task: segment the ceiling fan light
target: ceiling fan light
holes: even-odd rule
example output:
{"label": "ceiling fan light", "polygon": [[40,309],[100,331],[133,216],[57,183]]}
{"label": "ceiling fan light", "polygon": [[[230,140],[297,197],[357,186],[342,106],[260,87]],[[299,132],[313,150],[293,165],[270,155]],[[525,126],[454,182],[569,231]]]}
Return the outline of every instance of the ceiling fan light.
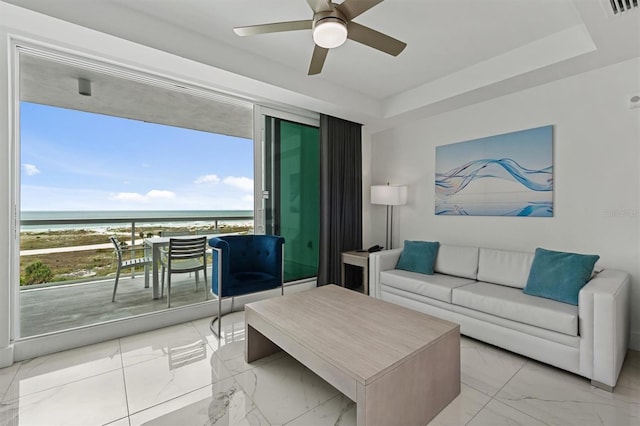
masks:
{"label": "ceiling fan light", "polygon": [[325,48],[334,48],[343,44],[347,38],[347,29],[344,22],[336,18],[327,18],[316,23],[313,30],[313,41],[319,46]]}

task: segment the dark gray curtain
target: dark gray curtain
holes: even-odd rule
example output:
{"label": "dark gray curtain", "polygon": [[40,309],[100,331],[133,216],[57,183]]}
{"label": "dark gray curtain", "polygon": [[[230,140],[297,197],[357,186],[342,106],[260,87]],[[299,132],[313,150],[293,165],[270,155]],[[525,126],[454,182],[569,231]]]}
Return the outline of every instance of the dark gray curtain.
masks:
{"label": "dark gray curtain", "polygon": [[321,115],[320,122],[320,229],[318,285],[341,282],[341,252],[362,248],[362,172],[361,125],[334,117]]}

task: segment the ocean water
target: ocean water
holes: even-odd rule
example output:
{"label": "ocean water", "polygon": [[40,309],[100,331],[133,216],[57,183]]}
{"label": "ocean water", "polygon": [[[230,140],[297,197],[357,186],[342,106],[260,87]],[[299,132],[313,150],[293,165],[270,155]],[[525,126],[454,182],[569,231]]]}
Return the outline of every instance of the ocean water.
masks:
{"label": "ocean water", "polygon": [[[83,229],[101,231],[116,227],[118,228],[129,227],[131,222],[135,220],[137,227],[157,226],[168,227],[198,227],[211,226],[214,218],[253,217],[253,210],[221,210],[199,211],[186,210],[182,211],[171,210],[167,211],[145,211],[141,210],[129,211],[122,211],[111,210],[107,211],[21,211],[20,216],[21,221],[34,220],[44,222],[36,224],[21,224],[20,228],[21,232],[33,232],[53,230],[72,230]],[[218,223],[239,223],[252,222],[252,219],[243,219],[235,220],[222,220]],[[84,223],[77,223],[51,224],[46,221],[64,220],[68,221],[79,220]],[[128,222],[109,222],[110,219],[122,220],[127,218]],[[188,218],[185,220],[171,220],[177,218]],[[87,223],[91,220],[96,220],[96,223]]]}

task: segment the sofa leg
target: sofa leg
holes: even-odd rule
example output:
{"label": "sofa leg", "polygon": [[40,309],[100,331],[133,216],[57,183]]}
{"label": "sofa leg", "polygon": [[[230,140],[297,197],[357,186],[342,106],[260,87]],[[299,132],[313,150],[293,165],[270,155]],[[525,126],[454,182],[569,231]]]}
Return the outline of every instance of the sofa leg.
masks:
{"label": "sofa leg", "polygon": [[591,380],[591,385],[595,387],[599,388],[612,393],[614,392],[615,387],[610,386],[603,383],[595,380]]}

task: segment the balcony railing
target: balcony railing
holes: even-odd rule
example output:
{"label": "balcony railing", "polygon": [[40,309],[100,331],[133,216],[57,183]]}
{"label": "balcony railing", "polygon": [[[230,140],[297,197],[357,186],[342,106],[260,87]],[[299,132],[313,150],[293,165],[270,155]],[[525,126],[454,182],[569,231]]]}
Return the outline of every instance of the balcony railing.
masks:
{"label": "balcony railing", "polygon": [[217,232],[219,227],[219,222],[227,222],[253,220],[253,215],[235,216],[208,216],[179,216],[163,217],[159,216],[130,218],[86,218],[82,219],[78,218],[68,219],[29,219],[20,221],[20,226],[34,226],[61,225],[71,225],[91,224],[95,225],[102,224],[130,224],[132,241],[135,245],[136,233],[136,224],[144,223],[155,224],[182,222],[209,222],[213,223],[215,232]]}
{"label": "balcony railing", "polygon": [[[20,337],[27,337],[64,330],[166,310],[166,299],[153,299],[150,289],[144,288],[144,279],[140,270],[119,284],[117,303],[111,303],[114,275],[111,271],[112,266],[104,275],[31,285],[25,285],[20,288]],[[109,228],[123,236],[128,235],[130,226],[131,241],[141,243],[140,230],[147,236],[148,231],[157,235],[159,230],[196,229],[206,233],[224,233],[237,230],[243,222],[253,222],[253,215],[204,215],[200,216],[188,215],[178,217],[150,216],[130,218],[94,218],[29,219],[21,221],[22,232],[37,232],[78,230],[94,228]],[[201,281],[199,288],[194,290],[195,277],[182,274],[175,277],[172,287],[172,308],[207,302],[202,287],[210,284]],[[104,235],[104,244],[74,246],[72,251],[96,250],[88,258],[113,246]],[[61,251],[64,241],[45,241],[39,240],[43,251]],[[38,257],[25,250],[25,260]],[[233,229],[223,226],[229,224]],[[99,237],[94,240],[102,241]],[[64,256],[68,253],[59,253]]]}
{"label": "balcony railing", "polygon": [[[180,216],[165,216],[153,215],[134,217],[118,217],[100,218],[88,216],[84,218],[48,218],[26,219],[20,221],[21,232],[53,231],[57,230],[66,231],[77,229],[83,229],[81,225],[106,226],[110,227],[130,229],[130,256],[135,257],[136,241],[141,242],[139,230],[142,230],[145,237],[151,229],[156,230],[160,229],[164,232],[176,228],[178,223],[194,223],[190,228],[202,229],[204,233],[220,233],[220,224],[227,223],[253,221],[253,215],[191,215]],[[40,248],[49,252],[62,251],[60,246]],[[80,246],[78,250],[96,249],[96,246]],[[29,250],[21,250],[21,255],[30,255]],[[111,244],[107,241],[102,248],[107,248]],[[135,276],[135,272],[132,268],[131,276]],[[51,228],[47,229],[50,225],[58,229]],[[33,227],[33,229],[25,229],[25,227]],[[81,281],[91,281],[86,278]]]}

